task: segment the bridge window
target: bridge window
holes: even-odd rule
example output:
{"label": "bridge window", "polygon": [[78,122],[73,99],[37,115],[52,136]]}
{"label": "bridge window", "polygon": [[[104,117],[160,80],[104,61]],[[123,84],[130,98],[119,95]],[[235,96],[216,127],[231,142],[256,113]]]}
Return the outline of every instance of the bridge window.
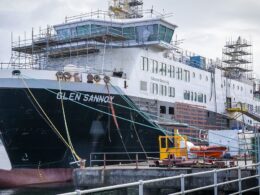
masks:
{"label": "bridge window", "polygon": [[166,29],[166,33],[164,41],[168,43],[170,43],[171,42],[174,31],[168,28]]}
{"label": "bridge window", "polygon": [[118,27],[109,27],[108,29],[109,33],[114,34],[112,35],[117,35],[122,36],[123,34],[122,28]]}
{"label": "bridge window", "polygon": [[156,24],[152,25],[147,26],[149,32],[151,33],[148,39],[148,41],[157,41],[158,39],[158,25]]}
{"label": "bridge window", "polygon": [[78,36],[89,35],[91,31],[90,30],[90,25],[83,25],[85,26],[80,26],[76,27],[77,34]]}
{"label": "bridge window", "polygon": [[160,25],[159,33],[159,37],[161,41],[166,41],[164,42],[170,43],[172,39],[173,33],[174,35],[174,30],[168,28],[162,25]]}
{"label": "bridge window", "polygon": [[69,38],[71,35],[70,29],[68,28],[66,29],[57,30],[57,33],[60,38]]}
{"label": "bridge window", "polygon": [[77,32],[76,28],[71,28],[71,37],[77,37]]}
{"label": "bridge window", "polygon": [[156,24],[154,25],[140,26],[136,27],[136,40],[137,42],[141,42],[156,41],[157,39],[158,29],[158,25]]}
{"label": "bridge window", "polygon": [[160,26],[159,32],[160,40],[164,40],[165,39],[166,27],[161,25]]}
{"label": "bridge window", "polygon": [[91,34],[93,35],[97,34],[95,35],[101,34],[105,34],[107,31],[107,27],[105,26],[98,25],[92,24],[91,27]]}
{"label": "bridge window", "polygon": [[127,39],[131,40],[135,40],[136,35],[135,30],[135,28],[133,27],[127,27],[123,29],[123,36]]}

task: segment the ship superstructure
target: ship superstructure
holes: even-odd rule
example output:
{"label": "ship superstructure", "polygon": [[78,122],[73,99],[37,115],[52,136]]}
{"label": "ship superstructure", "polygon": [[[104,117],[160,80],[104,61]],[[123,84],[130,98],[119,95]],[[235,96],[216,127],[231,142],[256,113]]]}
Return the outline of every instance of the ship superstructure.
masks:
{"label": "ship superstructure", "polygon": [[[33,35],[31,42],[22,41],[12,44],[16,63],[17,57],[25,57],[23,61],[31,64],[33,67],[46,70],[63,71],[86,72],[99,73],[111,76],[113,85],[120,87],[130,97],[140,103],[140,107],[157,117],[173,119],[205,129],[223,129],[231,127],[236,128],[238,123],[232,123],[232,119],[226,109],[227,103],[231,97],[232,102],[254,102],[249,105],[257,113],[259,109],[254,94],[254,82],[249,75],[252,71],[250,52],[241,50],[250,44],[242,42],[240,38],[232,44],[228,42],[223,52],[227,57],[222,58],[225,65],[219,60],[210,60],[190,52],[184,51],[172,44],[172,37],[177,26],[166,21],[163,15],[154,14],[153,10],[149,12],[149,17],[132,17],[128,15],[119,17],[119,7],[110,7],[110,12],[95,12],[79,16],[67,17],[64,24],[48,27],[46,31],[41,31],[38,36]],[[246,124],[251,125],[255,122],[248,119]],[[118,2],[118,6],[127,4]],[[186,105],[191,106],[192,109],[186,108]],[[249,58],[241,59],[242,55]],[[178,114],[187,109],[186,113]],[[110,15],[113,9],[115,15]],[[82,81],[87,80],[82,75]],[[216,115],[217,121],[212,120]],[[197,115],[203,116],[196,119]]]}
{"label": "ship superstructure", "polygon": [[259,95],[259,83],[252,79],[249,73],[253,69],[247,65],[252,62],[250,57],[250,51],[244,49],[252,45],[239,38],[236,42],[228,43],[222,53],[229,57],[219,60],[209,60],[199,55],[184,51],[175,45],[173,41],[173,36],[177,26],[166,20],[167,15],[159,14],[153,10],[147,11],[142,10],[143,1],[119,1],[113,0],[110,5],[108,12],[99,11],[66,18],[64,23],[42,30],[37,34],[33,31],[30,39],[12,41],[12,56],[9,68],[5,67],[0,72],[0,105],[1,115],[0,128],[2,137],[13,167],[18,168],[51,168],[70,167],[71,163],[77,161],[77,157],[88,159],[89,153],[96,152],[130,152],[151,152],[158,151],[157,139],[159,135],[173,134],[173,128],[178,127],[181,134],[186,135],[195,142],[203,142],[208,129],[230,129],[253,128],[259,121],[260,110]]}

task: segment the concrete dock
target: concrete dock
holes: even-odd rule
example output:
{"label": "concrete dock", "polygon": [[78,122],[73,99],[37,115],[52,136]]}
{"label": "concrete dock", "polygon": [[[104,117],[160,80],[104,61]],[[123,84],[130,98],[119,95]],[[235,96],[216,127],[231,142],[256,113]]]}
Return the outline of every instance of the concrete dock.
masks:
{"label": "concrete dock", "polygon": [[[200,172],[212,171],[214,169],[204,168],[163,168],[144,166],[136,168],[135,166],[107,166],[105,169],[102,167],[87,168],[83,169],[78,169],[74,170],[73,177],[75,186],[79,189],[87,189],[115,185],[128,183],[135,182],[142,180],[143,181],[161,178],[176,176],[183,174],[192,174]],[[165,194],[161,192],[167,190],[172,193],[181,191],[181,183],[180,179],[173,179],[175,180],[162,181],[145,185],[144,188],[144,194]],[[184,184],[185,190],[190,189],[206,186],[213,185],[214,183],[214,173],[207,173],[207,174],[191,176],[186,178]],[[222,171],[217,173],[217,182],[220,183],[238,179],[239,178],[239,174],[237,169],[235,169]],[[226,184],[218,186],[218,191],[225,194],[239,191],[239,184],[236,180],[236,182]],[[249,178],[249,179],[242,181],[241,184],[242,189],[248,189],[253,187],[258,186],[258,178]],[[241,169],[241,178],[251,177],[257,174],[256,169],[248,167],[248,168]],[[213,188],[208,190],[209,194],[214,194]],[[123,194],[129,194],[125,190]],[[252,190],[250,194],[254,194]],[[211,189],[213,193],[209,192]],[[259,191],[254,190],[255,193]]]}

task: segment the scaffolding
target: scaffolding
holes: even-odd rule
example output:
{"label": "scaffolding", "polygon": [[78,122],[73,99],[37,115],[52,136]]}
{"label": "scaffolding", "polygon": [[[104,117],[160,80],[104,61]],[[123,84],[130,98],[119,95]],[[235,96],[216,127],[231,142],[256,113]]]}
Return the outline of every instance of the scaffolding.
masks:
{"label": "scaffolding", "polygon": [[255,99],[260,100],[260,80],[258,79],[257,78],[254,82],[253,88],[254,96]]}
{"label": "scaffolding", "polygon": [[32,34],[30,38],[26,38],[22,39],[19,36],[17,41],[12,41],[11,45],[12,51],[11,60],[11,64],[17,68],[44,69],[48,62],[49,59],[62,58],[74,57],[91,54],[100,52],[100,50],[104,45],[108,45],[112,42],[122,42],[127,39],[122,34],[112,31],[108,26],[105,28],[103,27],[99,29],[92,29],[94,33],[87,34],[81,35],[70,35],[66,37],[62,37],[56,33],[53,27],[48,26],[47,29],[39,29],[39,33],[35,34],[34,30],[32,30]]}
{"label": "scaffolding", "polygon": [[224,49],[223,50],[223,57],[222,61],[223,63],[222,68],[225,72],[225,76],[232,79],[239,79],[243,77],[250,80],[253,79],[253,73],[252,75],[253,69],[253,61],[252,48],[252,44],[247,40],[240,37],[238,37],[238,38],[235,42],[231,39],[227,41]]}
{"label": "scaffolding", "polygon": [[133,18],[142,18],[143,16],[143,0],[111,0],[110,3],[109,7],[110,15],[120,19]]}

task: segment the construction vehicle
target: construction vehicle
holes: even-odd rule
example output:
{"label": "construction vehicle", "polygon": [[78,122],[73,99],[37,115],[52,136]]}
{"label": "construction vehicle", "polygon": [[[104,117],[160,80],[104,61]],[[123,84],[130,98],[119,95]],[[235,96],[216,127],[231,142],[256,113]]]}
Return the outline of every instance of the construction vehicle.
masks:
{"label": "construction vehicle", "polygon": [[[210,147],[202,146],[193,146],[189,147],[188,145],[187,137],[179,134],[177,129],[174,132],[174,136],[159,136],[159,142],[160,158],[153,161],[153,166],[160,167],[170,167],[174,166],[179,167],[192,167],[196,166],[205,167],[218,167],[220,168],[224,166],[220,159],[227,148],[222,146],[208,146]],[[188,159],[188,153],[189,151],[196,154],[197,158],[195,159]],[[203,157],[202,160],[197,157]]]}
{"label": "construction vehicle", "polygon": [[183,165],[187,163],[188,167],[190,165],[188,159],[187,141],[187,137],[176,134],[174,135],[176,136],[159,136],[159,144],[160,156],[159,160],[155,160],[154,163],[156,167],[169,167],[174,166]]}
{"label": "construction vehicle", "polygon": [[159,140],[160,156],[160,160],[176,157],[174,158],[186,158],[188,157],[187,142],[187,137],[185,136],[176,135],[174,136],[159,136]]}

